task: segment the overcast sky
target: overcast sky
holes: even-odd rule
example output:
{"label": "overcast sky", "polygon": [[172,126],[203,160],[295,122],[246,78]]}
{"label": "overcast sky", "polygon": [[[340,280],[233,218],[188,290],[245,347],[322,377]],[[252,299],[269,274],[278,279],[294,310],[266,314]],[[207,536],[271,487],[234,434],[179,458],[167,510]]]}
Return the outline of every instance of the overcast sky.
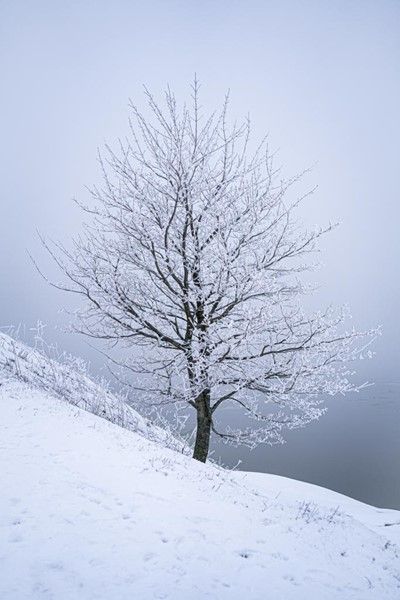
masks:
{"label": "overcast sky", "polygon": [[[62,2],[2,0],[0,4],[1,119],[0,325],[24,323],[29,327],[39,319],[54,327],[65,319],[56,312],[68,303],[66,297],[46,286],[34,270],[25,250],[29,250],[52,272],[37,242],[36,230],[67,242],[81,225],[81,217],[71,198],[85,198],[85,187],[98,179],[96,149],[106,141],[112,144],[127,132],[128,98],[142,105],[142,83],[159,93],[168,82],[180,98],[185,99],[195,71],[202,83],[202,104],[206,111],[219,105],[227,88],[231,90],[233,117],[250,114],[256,134],[269,133],[271,147],[279,150],[278,158],[288,176],[315,164],[309,183],[320,187],[304,211],[304,219],[313,224],[339,220],[342,226],[323,242],[325,268],[315,275],[321,286],[317,302],[350,304],[355,324],[363,328],[383,324],[383,335],[376,347],[379,356],[367,367],[375,380],[398,379],[399,349],[399,212],[400,1],[277,1],[170,0],[145,2],[85,0]],[[88,351],[83,341],[58,334],[63,346],[85,355]]]}

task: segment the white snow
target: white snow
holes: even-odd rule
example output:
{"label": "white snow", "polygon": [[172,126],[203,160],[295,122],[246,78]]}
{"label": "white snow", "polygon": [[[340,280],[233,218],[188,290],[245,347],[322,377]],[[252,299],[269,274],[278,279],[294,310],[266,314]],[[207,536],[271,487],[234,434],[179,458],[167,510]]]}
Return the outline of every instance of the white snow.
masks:
{"label": "white snow", "polygon": [[27,383],[33,388],[50,392],[51,395],[99,416],[125,428],[139,433],[147,438],[178,451],[187,451],[184,442],[177,439],[168,431],[159,427],[142,416],[121,398],[89,378],[87,374],[87,365],[81,361],[77,361],[66,355],[61,355],[58,361],[46,354],[45,349],[39,351],[0,331],[0,381],[13,380]]}
{"label": "white snow", "polygon": [[400,597],[399,551],[400,512],[376,509],[325,489],[276,476],[224,471],[211,465],[202,465],[185,456],[42,391],[20,382],[9,380],[0,385],[0,474],[0,598],[6,600],[44,599],[65,600],[143,600],[161,598],[174,600],[227,599],[266,600],[395,599]]}

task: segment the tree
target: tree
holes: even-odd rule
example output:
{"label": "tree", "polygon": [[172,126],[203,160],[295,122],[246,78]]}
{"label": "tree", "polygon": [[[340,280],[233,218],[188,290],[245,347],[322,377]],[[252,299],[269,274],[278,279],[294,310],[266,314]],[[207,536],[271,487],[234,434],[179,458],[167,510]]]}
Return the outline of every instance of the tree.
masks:
{"label": "tree", "polygon": [[[344,312],[331,309],[306,316],[299,302],[307,288],[299,279],[318,240],[330,227],[308,231],[298,226],[296,212],[303,198],[287,201],[288,191],[299,179],[281,180],[265,142],[250,154],[250,123],[229,127],[227,123],[227,97],[219,115],[203,118],[199,104],[199,86],[195,80],[190,107],[178,108],[174,95],[168,90],[161,106],[146,89],[149,118],[131,104],[130,137],[115,151],[106,146],[105,157],[99,156],[104,184],[90,191],[94,202],[81,208],[91,216],[89,224],[70,250],[60,245],[47,247],[70,282],[61,288],[82,295],[87,301],[78,316],[77,329],[89,336],[120,344],[131,350],[124,364],[134,374],[137,387],[161,404],[174,402],[196,412],[197,426],[193,457],[206,462],[211,432],[228,442],[252,445],[282,441],[282,429],[302,426],[322,415],[321,399],[324,394],[341,394],[355,389],[348,364],[362,351],[358,346],[362,334],[343,331]],[[215,415],[230,403],[239,407],[254,423],[243,430],[219,426]]]}

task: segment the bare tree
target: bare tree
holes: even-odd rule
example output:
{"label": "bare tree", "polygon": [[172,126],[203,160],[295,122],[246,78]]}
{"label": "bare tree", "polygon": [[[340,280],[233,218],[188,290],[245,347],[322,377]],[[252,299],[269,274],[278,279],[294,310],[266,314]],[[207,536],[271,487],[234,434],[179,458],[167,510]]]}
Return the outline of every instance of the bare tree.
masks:
{"label": "bare tree", "polygon": [[[343,393],[356,389],[347,363],[358,357],[360,333],[343,331],[343,313],[330,310],[306,316],[298,303],[306,288],[299,280],[299,274],[307,268],[307,258],[328,228],[308,231],[297,225],[296,209],[303,198],[287,201],[288,191],[298,178],[282,181],[264,142],[251,154],[249,150],[250,122],[227,127],[227,98],[219,115],[203,118],[199,104],[199,87],[195,80],[190,107],[178,108],[174,95],[168,90],[161,105],[146,91],[149,113],[146,118],[133,104],[129,138],[115,152],[107,146],[105,156],[100,158],[104,185],[91,191],[94,202],[81,208],[92,217],[83,235],[74,241],[73,250],[47,246],[70,282],[61,288],[83,295],[87,302],[79,314],[77,329],[90,336],[122,344],[132,349],[124,363],[135,375],[136,386],[159,403],[172,402],[197,411],[197,426],[193,457],[206,462],[211,432],[231,443],[255,444],[282,442],[282,429],[302,426],[322,415],[321,395]],[[230,403],[240,407],[254,424],[241,430],[219,426],[215,415]]]}

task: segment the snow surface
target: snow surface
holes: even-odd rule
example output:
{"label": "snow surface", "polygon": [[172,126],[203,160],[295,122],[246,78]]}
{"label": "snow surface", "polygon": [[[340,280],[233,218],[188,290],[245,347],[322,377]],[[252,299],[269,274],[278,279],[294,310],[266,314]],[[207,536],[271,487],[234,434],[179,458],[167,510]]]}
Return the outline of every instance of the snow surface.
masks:
{"label": "snow surface", "polygon": [[400,512],[377,509],[325,489],[276,476],[225,471],[211,465],[202,465],[185,456],[86,411],[25,383],[9,380],[0,385],[1,422],[0,427],[0,596],[2,600],[44,599],[65,600],[230,599],[265,600],[400,599],[399,550]]}
{"label": "snow surface", "polygon": [[176,438],[168,431],[159,427],[142,416],[121,398],[87,376],[87,364],[62,354],[59,361],[45,354],[46,348],[41,352],[0,331],[0,382],[10,380],[24,382],[36,389],[48,391],[51,395],[99,416],[125,428],[139,433],[147,438],[178,451],[188,452],[184,442]]}

